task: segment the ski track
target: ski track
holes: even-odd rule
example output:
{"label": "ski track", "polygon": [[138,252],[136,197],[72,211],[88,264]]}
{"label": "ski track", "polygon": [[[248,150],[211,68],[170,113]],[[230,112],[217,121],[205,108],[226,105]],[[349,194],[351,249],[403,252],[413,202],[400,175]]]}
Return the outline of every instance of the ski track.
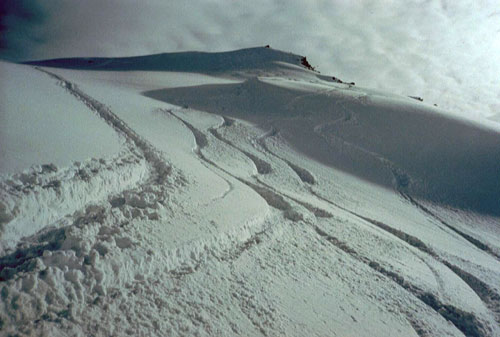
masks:
{"label": "ski track", "polygon": [[269,154],[273,156],[286,163],[296,174],[303,182],[312,185],[316,184],[316,180],[313,174],[307,170],[300,167],[300,166],[296,165],[282,157],[276,154],[269,150],[265,142],[266,138],[271,137],[277,136],[279,134],[279,130],[273,128],[268,132],[263,135],[264,136],[259,137],[257,141],[260,146]]}
{"label": "ski track", "polygon": [[154,169],[156,176],[157,183],[162,183],[171,172],[171,167],[161,155],[158,150],[133,130],[106,106],[88,95],[82,91],[74,84],[56,74],[41,68],[36,67],[34,68],[45,73],[57,80],[61,86],[67,90],[72,95],[85,104],[88,108],[96,113],[118,132],[123,135],[126,139],[134,143],[137,148],[141,150],[144,156]]}
{"label": "ski track", "polygon": [[[1,192],[1,198],[6,204],[4,217],[5,235],[10,238],[10,245],[14,245],[21,237],[17,232],[27,235],[33,234],[42,228],[60,223],[66,223],[76,211],[96,202],[106,202],[110,193],[117,194],[135,188],[147,179],[148,171],[147,164],[142,156],[128,146],[117,155],[108,159],[92,159],[83,163],[77,162],[69,167],[59,168],[51,164],[42,165],[29,171],[14,175],[0,182]],[[0,250],[6,251],[13,247],[7,246]]]}
{"label": "ski track", "polygon": [[401,276],[394,272],[387,270],[378,263],[369,259],[365,256],[360,255],[346,243],[329,234],[317,226],[313,226],[318,235],[326,240],[337,248],[348,254],[369,267],[376,272],[394,281],[399,286],[433,309],[446,320],[450,321],[453,325],[467,336],[483,337],[489,335],[487,328],[471,313],[465,312],[458,308],[451,305],[442,303],[434,294],[425,292],[416,286],[410,283]]}
{"label": "ski track", "polygon": [[[203,154],[201,150],[204,147],[208,144],[207,138],[203,133],[188,122],[184,120],[170,111],[167,112],[185,124],[188,129],[192,131],[196,142],[197,142],[202,138],[203,146],[197,144],[198,152],[198,157],[209,165],[215,168],[237,180],[249,187],[262,197],[268,204],[280,210],[287,210],[291,209],[290,204],[285,201],[282,197],[275,193],[267,186],[260,186],[235,175],[221,167]],[[240,149],[229,141],[219,135],[215,137],[224,143],[234,148],[245,155],[254,163],[258,171],[261,163],[265,163],[266,168],[271,166],[268,163],[260,159],[257,161],[255,160],[256,156],[252,155],[248,156],[248,152]],[[196,134],[203,135],[203,137],[199,136],[195,136]],[[212,128],[209,132],[213,134]],[[257,182],[262,184],[262,182],[258,181]]]}
{"label": "ski track", "polygon": [[500,255],[493,251],[488,245],[484,243],[461,231],[443,220],[429,209],[420,203],[414,198],[409,195],[409,194],[399,190],[400,195],[409,202],[422,212],[428,216],[436,220],[447,228],[449,229],[477,248],[487,253],[493,257],[498,261],[500,261]]}
{"label": "ski track", "polygon": [[[59,81],[60,85],[68,90],[72,95],[76,97],[89,107],[89,109],[97,113],[118,132],[124,134],[127,139],[132,141],[144,154],[144,156],[155,170],[156,176],[150,181],[145,181],[144,186],[148,186],[152,182],[156,185],[162,186],[166,177],[171,171],[171,166],[167,164],[165,160],[158,150],[140,136],[118,117],[108,108],[104,105],[86,94],[82,91],[74,84],[57,75],[46,70],[36,67],[37,69],[46,73]],[[186,121],[179,117],[170,110],[160,109],[161,111],[170,115],[178,120],[191,131],[194,137],[196,146],[194,151],[199,157],[201,161],[205,164],[207,168],[213,171],[227,183],[229,187],[227,191],[219,198],[222,199],[234,190],[234,184],[219,173],[214,171],[214,168],[246,184],[246,182],[239,178],[234,176],[209,159],[203,154],[202,149],[208,146],[208,140],[205,134]],[[255,237],[264,232],[260,231],[242,243],[241,246],[247,249],[251,246],[247,242],[255,242]],[[170,273],[177,275],[187,275],[182,266],[177,269],[173,269]],[[192,273],[200,266],[199,258],[195,263],[197,268],[188,268]],[[118,200],[121,204],[120,197],[116,197],[112,200]],[[193,254],[184,254],[188,256]]]}
{"label": "ski track", "polygon": [[[86,205],[82,210],[72,214],[73,224],[67,224],[71,221],[66,221],[66,226],[53,230],[49,228],[42,231],[43,235],[48,236],[54,231],[59,232],[68,230],[72,225],[81,224],[86,217],[94,218],[96,213],[102,213],[121,206],[127,206],[140,209],[134,212],[127,208],[121,211],[130,213],[131,218],[144,217],[153,219],[158,217],[156,210],[159,204],[166,205],[166,191],[170,184],[167,179],[171,172],[171,168],[161,156],[158,150],[138,135],[125,123],[120,119],[108,108],[79,89],[76,85],[57,75],[44,69],[35,66],[35,69],[45,73],[56,80],[59,85],[84,104],[92,111],[96,113],[109,125],[125,138],[131,153],[137,157],[146,159],[152,169],[150,175],[140,182],[137,187],[122,191],[114,191],[106,196],[106,201],[103,205],[95,204]],[[1,272],[0,280],[12,279],[19,271],[26,269],[27,262],[41,255],[44,250],[56,250],[60,248],[60,236],[57,241],[43,240],[43,244],[30,247],[30,240],[21,243],[17,250],[9,255],[3,257],[0,264],[6,266]],[[87,171],[80,169],[78,173],[85,182],[90,179]],[[53,184],[48,187],[56,187],[60,184]],[[18,256],[25,256],[16,262]],[[135,149],[139,150],[140,154],[136,154]]]}
{"label": "ski track", "polygon": [[[386,158],[377,153],[365,149],[345,141],[341,138],[335,136],[333,137],[343,144],[357,151],[360,151],[380,161],[386,168],[390,170],[396,181],[396,189],[403,199],[408,201],[417,208],[432,218],[436,219],[440,223],[460,236],[471,244],[484,251],[500,261],[500,256],[492,250],[489,246],[452,226],[440,218],[435,214],[416,200],[402,189],[412,179],[411,175]],[[338,102],[345,114],[344,121],[354,120],[356,123],[356,113],[351,109],[347,108],[345,103],[349,101],[347,98],[337,101],[335,107]],[[359,98],[354,98],[351,100],[366,106],[364,100],[366,96]],[[314,128],[320,136],[322,136],[320,131],[323,126],[318,126]],[[323,137],[327,142],[329,141]]]}
{"label": "ski track", "polygon": [[[103,273],[115,274],[121,285],[135,280],[114,266],[112,271],[105,272],[97,267],[96,263],[110,252],[107,242],[113,242],[120,251],[135,246],[134,239],[127,236],[123,229],[136,219],[157,220],[161,217],[159,210],[168,207],[168,190],[173,188],[173,183],[169,180],[173,168],[166,162],[159,151],[136,133],[107,107],[83,92],[74,84],[59,76],[45,70],[36,68],[52,77],[71,94],[100,116],[118,132],[124,136],[132,149],[137,149],[149,164],[151,173],[137,188],[109,195],[108,200],[102,204],[87,205],[84,209],[73,214],[67,225],[56,228],[45,228],[31,237],[22,240],[15,251],[0,258],[0,282],[24,282],[23,290],[28,291],[41,281],[33,280],[33,273],[39,270],[43,280],[51,280],[53,272],[60,273],[59,268],[69,266],[64,273],[69,283],[65,289],[76,289],[79,299],[74,305],[60,297],[61,304],[50,311],[50,315],[33,316],[32,321],[35,326],[41,322],[59,320],[77,315],[78,307],[82,308],[83,302],[93,302],[89,295],[96,292],[101,296],[106,296],[106,288],[117,285],[106,284],[102,278]],[[134,260],[140,267],[135,267],[141,279],[155,272],[147,266],[154,265],[164,266],[164,272],[178,278],[197,271],[203,261],[212,256],[235,254],[235,258],[255,244],[267,225],[265,221],[257,223],[250,222],[232,231],[208,238],[202,242],[192,242],[163,253],[161,257],[149,254],[140,261]],[[18,320],[17,305],[7,306],[3,309],[14,322]],[[3,298],[14,303],[19,296],[14,293],[2,293]],[[198,147],[203,147],[202,137],[194,131]],[[47,296],[57,290],[45,289]],[[0,317],[2,324],[6,324],[5,317]],[[151,260],[161,258],[160,262],[155,263]],[[82,294],[82,289],[87,289],[87,295]],[[77,279],[68,275],[79,274]],[[206,161],[217,168],[214,162]],[[107,224],[117,224],[111,227]]]}
{"label": "ski track", "polygon": [[[335,207],[347,212],[372,225],[386,232],[391,234],[405,243],[418,249],[425,254],[430,256],[438,262],[444,265],[454,273],[458,277],[467,284],[470,289],[475,292],[485,305],[493,314],[498,324],[500,324],[500,296],[486,284],[471,274],[466,272],[437,255],[434,251],[417,238],[407,234],[383,223],[363,216],[341,206],[321,196],[313,190],[312,186],[308,186],[309,192],[319,199],[328,203]],[[270,150],[265,143],[265,138],[277,135],[278,131],[274,130],[259,138],[259,143],[264,150],[269,154],[288,164],[288,161],[282,158]],[[477,329],[467,326],[461,326],[459,321],[455,322],[458,328],[467,335],[478,336],[483,336],[481,331],[485,328],[481,326]],[[423,258],[417,255],[415,256],[427,265],[436,279],[441,289],[445,288],[441,278],[434,268],[429,265]],[[421,210],[434,217],[436,216],[424,207],[419,204],[407,194],[403,194],[406,200],[411,200],[413,205],[417,207]],[[355,251],[348,249],[346,244],[342,243],[339,248],[348,253],[352,252],[357,254]],[[435,218],[455,232],[456,230],[437,217]],[[475,239],[471,238],[474,245],[481,249],[482,242],[474,243]],[[436,305],[433,298],[430,303],[437,307],[441,307],[443,304]],[[469,318],[477,324],[482,325],[476,318]],[[445,318],[448,319],[452,314],[449,312]],[[301,171],[309,172],[306,169],[300,168]],[[327,214],[331,214],[328,211],[320,210]],[[392,273],[384,270],[383,274]],[[340,242],[335,238],[334,242]],[[302,179],[303,183],[309,184]],[[482,250],[487,251],[484,246]],[[461,310],[457,308],[451,310]],[[459,317],[464,316],[461,313]],[[316,216],[317,212],[313,212]]]}
{"label": "ski track", "polygon": [[172,110],[164,109],[159,109],[159,111],[173,117],[174,118],[182,123],[193,135],[195,142],[195,147],[193,151],[197,156],[205,167],[210,170],[222,179],[228,186],[228,187],[221,196],[217,197],[211,201],[223,199],[232,192],[233,192],[235,188],[233,183],[228,179],[219,172],[221,172],[232,177],[232,175],[227,172],[220,167],[216,163],[209,159],[203,154],[202,149],[208,146],[208,140],[205,134],[203,134],[200,130],[196,129],[193,125],[176,115]]}
{"label": "ski track", "polygon": [[233,148],[242,153],[251,160],[254,164],[257,170],[258,174],[269,174],[272,172],[272,168],[270,164],[254,155],[249,152],[238,147],[230,141],[221,136],[215,127],[208,130],[214,137]]}
{"label": "ski track", "polygon": [[[50,210],[54,207],[39,207],[45,203],[69,205],[67,200],[74,200],[77,207],[66,209],[66,215],[61,217],[60,210],[55,213],[59,214],[45,216],[46,220],[31,227],[40,229],[56,222],[69,223],[64,218],[70,218],[78,209],[88,207],[91,203],[82,203],[79,199],[86,200],[90,198],[78,194],[80,188],[86,193],[92,195],[93,190],[102,190],[94,185],[111,184],[105,179],[111,179],[108,171],[112,172],[110,166],[103,167],[106,161],[101,159],[98,165],[92,163],[83,165],[76,163],[76,171],[75,178],[66,177],[72,173],[68,168],[58,174],[49,174],[59,170],[49,165],[44,165],[39,172],[34,172],[29,176],[23,173],[19,177],[21,184],[15,182],[16,178],[7,181],[8,186],[4,190],[15,199],[16,209],[7,216],[8,220],[25,222],[26,214],[38,212],[34,208]],[[108,108],[79,89],[76,85],[49,71],[38,67],[33,68],[55,79],[60,86],[98,115],[120,135],[125,139],[127,151],[117,158],[113,158],[114,173],[123,178],[121,182],[114,182],[108,195],[93,196],[93,202],[105,200],[113,194],[121,194],[130,196],[130,191],[146,190],[146,194],[155,194],[161,201],[164,191],[153,191],[146,186],[152,182],[157,186],[161,186],[171,172],[171,168],[152,145],[139,136]],[[143,159],[152,167],[154,174],[147,173],[148,177],[140,173],[134,173],[134,165],[140,164]],[[121,170],[122,165],[129,166],[128,172]],[[36,189],[36,194],[30,193],[38,184],[41,188]],[[16,197],[16,191],[23,193]],[[38,214],[37,219],[41,219],[42,215]],[[132,179],[133,175],[140,177]],[[151,170],[143,168],[146,172]],[[99,170],[104,173],[99,175]],[[31,200],[35,199],[34,205]],[[126,181],[130,179],[133,183]],[[78,184],[83,186],[77,188]],[[125,189],[119,188],[123,185]]]}
{"label": "ski track", "polygon": [[[449,269],[468,286],[471,290],[475,292],[485,305],[492,313],[498,324],[500,324],[500,295],[498,294],[485,283],[469,273],[454,265],[440,256],[419,239],[406,233],[376,220],[368,218],[334,203],[327,199],[321,196],[316,192],[311,190],[312,194],[331,205],[347,212],[372,225],[394,236],[407,244],[416,248],[427,255],[431,257],[438,262],[444,265]],[[440,277],[437,277],[439,283]],[[429,266],[432,271],[434,269]],[[437,276],[434,271],[434,275]]]}
{"label": "ski track", "polygon": [[[329,236],[317,227],[313,227],[320,236],[327,237],[328,241],[340,249],[366,264],[375,271],[391,279],[404,289],[412,294],[421,301],[430,307],[445,319],[452,322],[464,335],[481,337],[490,335],[486,326],[471,313],[465,312],[458,308],[441,302],[434,294],[425,292],[407,281],[401,276],[382,267],[377,263],[359,255],[346,244],[333,237]],[[362,216],[333,203],[325,198],[321,199],[393,235],[404,242],[431,256],[437,261],[445,265],[471,288],[481,299],[494,315],[497,322],[499,321],[498,310],[500,303],[491,289],[485,284],[468,273],[468,278],[464,277],[462,273],[457,273],[458,268],[443,260],[420,240],[405,233],[395,230],[391,227],[377,221]],[[328,218],[333,216],[330,212],[293,198],[265,183],[256,177],[260,186],[245,181],[238,177],[234,177],[253,189],[266,200],[269,205],[283,212],[286,218],[293,221],[304,220],[302,215],[293,210],[292,206],[286,199],[296,202],[310,211],[316,216]],[[254,159],[244,151],[234,144],[220,135],[215,129],[208,130],[218,139],[246,155],[255,163]],[[265,136],[258,141],[265,151],[286,163],[297,173],[288,162],[270,151],[266,146],[262,146]],[[436,271],[432,268],[421,257],[417,256],[429,267],[441,288],[443,287],[443,282]],[[299,172],[309,172],[303,168],[299,168]],[[202,133],[191,125],[195,132]],[[277,134],[272,130],[269,135]],[[301,178],[304,183],[311,184],[306,182]],[[312,192],[310,185],[308,189]],[[479,287],[483,289],[478,291]]]}

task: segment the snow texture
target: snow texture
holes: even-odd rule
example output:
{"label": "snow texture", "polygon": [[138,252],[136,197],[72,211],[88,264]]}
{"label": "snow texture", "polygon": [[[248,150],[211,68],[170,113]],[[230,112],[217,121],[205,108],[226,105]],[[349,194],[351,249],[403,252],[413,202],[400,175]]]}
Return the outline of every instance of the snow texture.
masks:
{"label": "snow texture", "polygon": [[[500,336],[500,312],[499,145],[500,131],[491,125],[462,120],[411,98],[377,92],[317,74],[301,65],[303,57],[266,48],[255,48],[226,53],[180,53],[116,59],[70,59],[33,62],[28,65],[0,64],[11,80],[2,84],[2,115],[10,124],[1,124],[0,232],[0,335],[43,336],[234,336]],[[28,151],[20,140],[40,139]]]}

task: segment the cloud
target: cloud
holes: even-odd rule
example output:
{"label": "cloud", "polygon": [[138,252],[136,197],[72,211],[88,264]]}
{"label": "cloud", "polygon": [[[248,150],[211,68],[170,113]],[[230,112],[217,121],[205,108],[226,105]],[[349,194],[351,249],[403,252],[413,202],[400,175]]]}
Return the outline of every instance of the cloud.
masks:
{"label": "cloud", "polygon": [[[469,116],[498,114],[499,99],[498,94],[500,67],[500,8],[494,0],[422,1],[318,0],[314,1],[288,0],[255,0],[251,2],[214,0],[173,1],[99,0],[73,1],[56,0],[34,1],[22,0],[20,8],[32,14],[27,16],[15,11],[2,16],[2,23],[7,26],[1,57],[20,60],[75,56],[123,56],[187,50],[221,51],[268,44],[275,48],[303,54],[321,71],[364,86],[383,89],[406,95],[422,96],[426,101]],[[8,0],[10,4],[20,2]]]}
{"label": "cloud", "polygon": [[43,36],[37,32],[37,27],[44,23],[45,14],[42,7],[38,5],[35,0],[5,0],[0,3],[0,49],[1,55],[5,58],[17,58],[22,57],[29,47],[35,44],[44,42]]}

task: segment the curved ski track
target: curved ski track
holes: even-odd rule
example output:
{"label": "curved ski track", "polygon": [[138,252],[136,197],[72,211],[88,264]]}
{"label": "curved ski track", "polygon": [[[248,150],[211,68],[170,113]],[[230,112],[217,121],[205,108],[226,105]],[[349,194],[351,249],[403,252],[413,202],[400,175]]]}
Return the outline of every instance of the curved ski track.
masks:
{"label": "curved ski track", "polygon": [[[500,295],[479,279],[449,262],[437,254],[419,239],[376,220],[370,219],[343,207],[322,196],[313,189],[314,184],[309,178],[303,179],[304,172],[308,172],[305,177],[314,177],[307,169],[301,168],[271,151],[265,143],[266,138],[278,135],[279,130],[272,130],[259,139],[259,144],[264,151],[287,164],[299,177],[306,186],[310,194],[325,202],[337,208],[347,212],[370,224],[394,236],[405,243],[419,250],[445,266],[450,270],[474,291],[493,315],[497,323],[500,324]],[[487,328],[470,313],[466,313],[457,308],[439,302],[434,295],[422,292],[419,288],[406,282],[404,278],[391,271],[386,270],[365,257],[360,257],[357,252],[349,248],[348,244],[340,241],[336,238],[329,235],[315,225],[315,229],[320,236],[324,237],[338,248],[367,264],[376,271],[392,279],[399,285],[433,308],[446,319],[450,321],[467,336],[488,336]],[[493,252],[488,246],[449,225],[415,200],[409,195],[398,190],[402,197],[410,202],[421,211],[434,218],[478,248],[498,259],[498,255]],[[432,267],[420,257],[415,255],[427,265],[434,275],[440,287],[444,287],[442,279]],[[324,210],[320,210],[329,215],[330,213]]]}
{"label": "curved ski track", "polygon": [[[440,257],[418,239],[375,220],[370,219],[353,212],[322,197],[311,188],[315,182],[314,177],[309,171],[282,158],[269,150],[265,144],[265,138],[277,134],[278,130],[272,130],[257,140],[263,151],[285,163],[294,171],[312,195],[324,201],[357,217],[367,223],[381,229],[407,244],[418,249],[446,266],[469,286],[481,299],[494,315],[496,321],[500,323],[500,297],[483,282]],[[320,237],[324,238],[335,246],[371,268],[376,272],[392,280],[398,285],[434,310],[445,319],[452,322],[455,326],[467,336],[477,336],[481,337],[489,335],[488,328],[471,313],[465,312],[458,308],[440,301],[434,294],[425,292],[410,283],[401,276],[384,268],[377,263],[364,256],[361,256],[347,244],[328,234],[317,226],[312,226]],[[303,217],[292,210],[292,206],[289,201],[297,203],[312,212],[315,216],[329,218],[333,216],[330,212],[296,199],[280,191],[259,179],[258,175],[272,173],[271,165],[221,136],[217,129],[213,128],[208,130],[214,137],[244,154],[255,164],[258,174],[255,178],[256,184],[233,175],[202,155],[200,155],[200,159],[249,186],[266,200],[269,205],[281,211],[287,219],[294,221],[303,220]],[[203,146],[198,145],[199,150],[206,145],[207,138],[198,136],[203,133],[187,122],[176,116],[192,131],[197,142],[203,138]],[[435,270],[424,261],[429,267],[436,278],[439,285],[443,287],[443,282]],[[253,238],[249,242],[257,242]],[[418,254],[417,258],[422,259]]]}

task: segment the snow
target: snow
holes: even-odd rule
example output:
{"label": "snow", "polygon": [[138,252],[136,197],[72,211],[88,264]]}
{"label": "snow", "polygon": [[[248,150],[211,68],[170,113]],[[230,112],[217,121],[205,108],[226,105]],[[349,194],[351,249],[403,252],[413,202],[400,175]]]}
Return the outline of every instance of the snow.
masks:
{"label": "snow", "polygon": [[88,113],[87,109],[69,96],[60,88],[54,85],[54,80],[40,72],[28,67],[0,62],[0,72],[2,76],[2,83],[0,87],[0,145],[0,174],[9,173],[15,173],[29,168],[33,165],[53,163],[57,166],[66,166],[73,161],[84,160],[91,157],[98,158],[107,156],[118,151],[122,142],[117,135],[112,132],[95,116]]}
{"label": "snow", "polygon": [[[0,64],[10,80],[2,84],[3,112],[19,130],[2,127],[2,136],[17,159],[1,154],[5,169],[0,181],[0,334],[59,336],[113,335],[290,336],[318,335],[387,336],[500,336],[500,231],[498,227],[498,144],[500,133],[493,124],[467,121],[411,99],[336,82],[300,66],[301,57],[263,47],[224,53],[180,53],[116,59],[75,59],[50,61],[27,65]],[[48,155],[41,157],[25,149],[18,140],[34,136],[18,132],[26,125],[37,129],[37,151]],[[36,118],[42,111],[52,123],[43,124]],[[54,147],[55,140],[80,148]],[[81,138],[84,131],[97,135]],[[27,102],[21,113],[19,102]]]}
{"label": "snow", "polygon": [[[334,83],[328,88],[326,83],[299,83],[282,80],[253,78],[238,84],[206,85],[198,87],[163,89],[145,92],[147,96],[172,103],[247,120],[256,123],[263,128],[276,128],[288,142],[311,158],[356,174],[366,179],[387,186],[392,186],[394,177],[391,171],[397,168],[410,184],[409,188],[416,195],[422,198],[477,210],[498,213],[500,209],[497,201],[500,196],[500,187],[497,177],[500,170],[500,136],[497,129],[455,118],[451,115],[427,109],[406,99],[405,101],[363,93],[346,85]],[[277,81],[279,88],[273,87]],[[361,160],[366,164],[359,166]]]}

